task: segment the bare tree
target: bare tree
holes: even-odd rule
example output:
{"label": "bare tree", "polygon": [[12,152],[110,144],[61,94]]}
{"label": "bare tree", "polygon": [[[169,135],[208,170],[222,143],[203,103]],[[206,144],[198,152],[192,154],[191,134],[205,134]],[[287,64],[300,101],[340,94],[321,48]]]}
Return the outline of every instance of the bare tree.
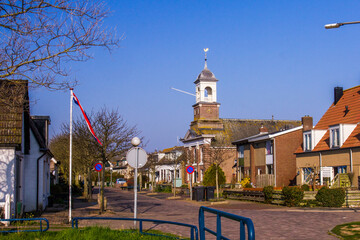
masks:
{"label": "bare tree", "polygon": [[[122,117],[117,110],[109,110],[103,107],[101,110],[88,116],[92,121],[93,128],[97,136],[102,143],[102,146],[98,144],[88,130],[83,119],[81,118],[75,121],[73,125],[73,138],[74,136],[73,146],[74,172],[85,174],[89,180],[90,178],[90,171],[93,166],[94,162],[100,160],[104,164],[118,156],[120,156],[130,148],[131,148],[131,139],[134,137],[139,135],[140,133],[136,126],[130,126]],[[64,173],[67,175],[69,163],[69,156],[68,151],[69,147],[68,132],[68,125],[64,125],[62,134],[58,137],[58,144],[56,144],[55,138],[51,146],[51,150],[57,152],[53,154],[62,161]],[[102,175],[101,191],[100,192],[101,201],[100,211],[104,212],[104,169]]]}
{"label": "bare tree", "polygon": [[[95,113],[93,126],[98,138],[102,142],[102,146],[98,145],[94,140],[93,142],[97,148],[98,157],[103,160],[102,161],[104,165],[107,161],[109,161],[115,157],[119,156],[132,147],[131,142],[132,138],[139,135],[140,133],[136,126],[129,126],[128,124],[122,117],[117,110],[109,110],[103,107],[99,112]],[[103,212],[104,210],[104,171],[102,171],[102,179],[100,195],[102,200],[101,201],[100,211]]]}
{"label": "bare tree", "polygon": [[24,0],[20,1],[14,0],[5,0],[0,2],[0,27],[1,31],[0,42],[0,79],[15,80],[27,80],[32,84],[38,86],[44,86],[53,89],[61,89],[68,88],[70,84],[74,84],[74,81],[68,81],[69,70],[65,64],[72,61],[85,61],[91,58],[88,49],[95,47],[104,47],[110,50],[119,44],[119,39],[113,34],[114,32],[104,27],[103,23],[109,12],[104,3],[104,2],[96,0]]}
{"label": "bare tree", "polygon": [[[172,156],[170,156],[170,164],[173,165],[174,172],[173,177],[173,184],[174,188],[173,189],[174,197],[176,197],[176,173],[181,167],[183,162],[186,162],[187,159],[185,158],[187,157],[185,152],[186,152],[183,147],[178,147],[173,150],[173,152],[171,152]],[[176,151],[177,150],[182,152],[183,153],[179,156],[177,156]]]}
{"label": "bare tree", "polygon": [[152,192],[154,192],[155,186],[156,168],[156,167],[158,164],[158,158],[156,154],[156,152],[152,153],[151,152],[148,156],[147,162],[143,168],[147,170],[150,176],[151,176]]}

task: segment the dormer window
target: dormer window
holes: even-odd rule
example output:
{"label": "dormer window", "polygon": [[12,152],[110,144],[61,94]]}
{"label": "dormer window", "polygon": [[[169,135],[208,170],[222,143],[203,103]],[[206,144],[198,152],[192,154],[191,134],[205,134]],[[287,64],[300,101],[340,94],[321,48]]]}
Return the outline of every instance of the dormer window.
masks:
{"label": "dormer window", "polygon": [[311,132],[307,133],[304,133],[304,150],[306,151],[310,151],[312,150],[311,137]]}
{"label": "dormer window", "polygon": [[336,128],[330,128],[330,144],[331,148],[336,148],[340,147],[340,136],[339,131],[340,133],[339,127],[334,127]]}

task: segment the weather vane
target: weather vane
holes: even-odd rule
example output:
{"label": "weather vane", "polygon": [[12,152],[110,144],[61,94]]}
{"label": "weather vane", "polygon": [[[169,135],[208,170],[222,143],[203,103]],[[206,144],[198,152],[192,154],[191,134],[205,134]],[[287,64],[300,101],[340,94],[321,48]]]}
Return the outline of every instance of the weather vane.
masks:
{"label": "weather vane", "polygon": [[205,68],[207,68],[207,53],[209,50],[209,48],[204,48],[205,56]]}

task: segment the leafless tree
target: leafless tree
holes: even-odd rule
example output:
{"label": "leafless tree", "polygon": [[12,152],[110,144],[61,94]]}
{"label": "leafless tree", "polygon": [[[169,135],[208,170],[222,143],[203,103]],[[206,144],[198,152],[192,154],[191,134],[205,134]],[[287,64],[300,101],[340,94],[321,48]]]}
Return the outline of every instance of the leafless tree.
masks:
{"label": "leafless tree", "polygon": [[[94,141],[98,149],[99,158],[102,159],[103,164],[109,161],[115,157],[119,156],[128,150],[132,147],[131,142],[132,138],[139,135],[140,133],[136,126],[130,126],[123,118],[119,113],[118,110],[109,110],[104,107],[99,111],[95,113],[93,126],[97,136],[103,145],[101,146]],[[104,181],[102,180],[101,187],[100,195],[102,199],[100,209],[102,213],[104,210]],[[102,178],[104,180],[104,171],[102,171]]]}
{"label": "leafless tree", "polygon": [[64,89],[75,83],[73,80],[69,81],[69,69],[67,63],[74,61],[85,61],[91,58],[89,49],[97,46],[106,48],[110,50],[119,44],[120,39],[115,36],[114,31],[106,28],[103,23],[109,12],[103,1],[95,0],[24,0],[20,1],[16,0],[4,0],[0,2],[0,27],[1,31],[0,40],[0,79],[13,80],[27,80],[33,85],[39,86],[44,86],[51,89]]}
{"label": "leafless tree", "polygon": [[[98,144],[88,130],[86,126],[85,121],[81,118],[75,121],[73,125],[73,135],[74,139],[73,144],[73,164],[74,172],[90,174],[90,167],[91,169],[95,161],[100,161],[104,164],[108,161],[110,161],[116,157],[120,156],[129,149],[131,148],[131,139],[134,137],[139,135],[140,133],[136,126],[131,126],[125,121],[117,110],[108,110],[107,108],[103,108],[99,111],[88,115],[92,122],[93,128],[102,145]],[[68,157],[69,159],[68,150],[69,146],[68,137],[68,125],[65,125],[63,133],[59,138],[61,145],[55,144],[55,141],[51,146],[51,150],[55,149],[58,154],[54,153],[55,157],[59,158],[64,164],[63,169],[67,171],[69,164]],[[101,172],[102,179],[100,195],[102,200],[101,201],[100,211],[104,212],[104,171]]]}

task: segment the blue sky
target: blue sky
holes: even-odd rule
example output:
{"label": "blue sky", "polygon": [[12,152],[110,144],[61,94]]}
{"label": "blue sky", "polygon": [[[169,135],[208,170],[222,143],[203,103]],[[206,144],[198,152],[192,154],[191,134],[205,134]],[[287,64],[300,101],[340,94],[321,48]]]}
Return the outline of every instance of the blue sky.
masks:
{"label": "blue sky", "polygon": [[[124,0],[120,1],[106,1],[112,13],[105,21],[106,27],[115,28],[118,36],[125,35],[120,47],[109,54],[105,49],[95,49],[91,52],[94,58],[86,62],[71,64],[72,73],[71,77],[78,80],[79,84],[74,90],[86,111],[97,110],[104,106],[118,110],[130,125],[137,125],[148,142],[147,151],[159,150],[178,145],[177,138],[184,136],[193,118],[192,106],[195,102],[195,97],[170,90],[173,87],[195,93],[194,81],[204,66],[204,57],[203,48],[209,48],[208,57],[208,67],[218,79],[218,100],[221,104],[220,111],[220,118],[271,119],[272,115],[275,119],[298,120],[305,115],[313,116],[315,125],[333,101],[333,87],[341,86],[345,89],[359,85],[360,73],[360,24],[345,26],[338,29],[325,30],[324,25],[328,23],[352,21],[359,21],[360,1],[303,0],[267,1],[246,0],[240,1],[149,1]],[[52,120],[51,135],[57,134],[62,123],[69,121],[69,91],[54,92],[43,89],[31,90],[31,115],[50,115]],[[74,107],[74,116],[80,116],[80,110]]]}

